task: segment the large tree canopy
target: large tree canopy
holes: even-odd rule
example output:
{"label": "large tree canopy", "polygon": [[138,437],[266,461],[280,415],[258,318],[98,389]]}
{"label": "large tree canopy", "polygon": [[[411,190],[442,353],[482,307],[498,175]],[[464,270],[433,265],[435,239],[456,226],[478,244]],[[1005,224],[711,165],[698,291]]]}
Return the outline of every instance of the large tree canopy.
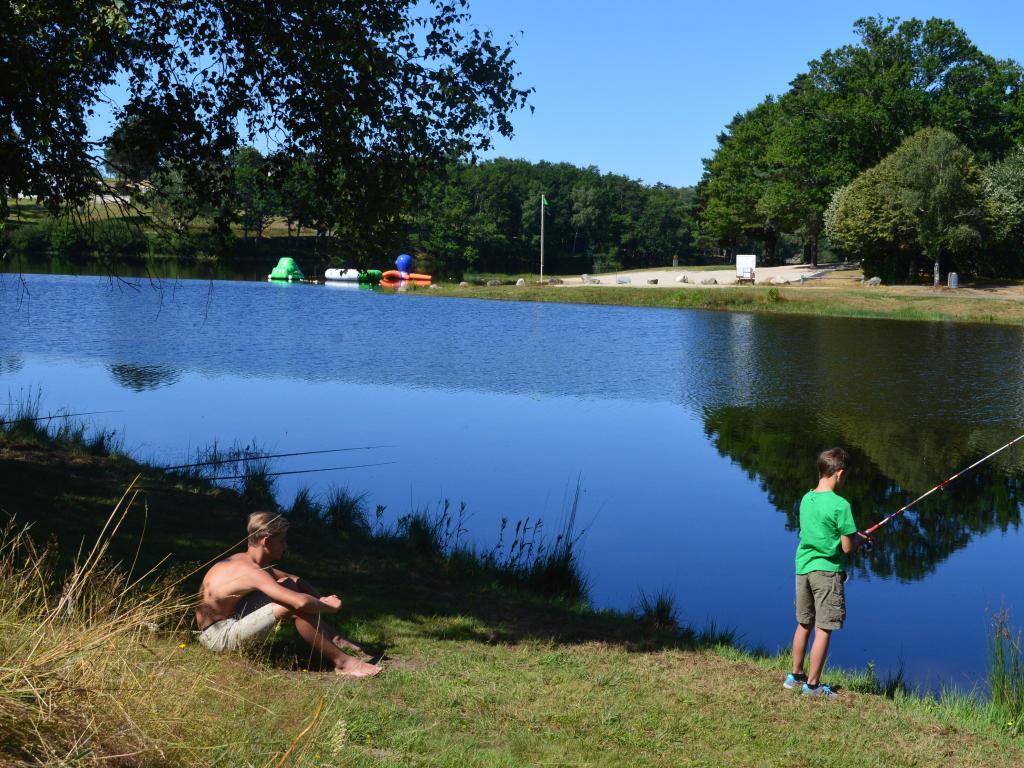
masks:
{"label": "large tree canopy", "polygon": [[1024,72],[1016,62],[999,60],[982,53],[954,23],[943,19],[916,20],[865,18],[855,24],[859,42],[825,52],[792,81],[790,90],[776,99],[770,99],[732,120],[713,157],[706,162],[702,186],[702,231],[726,246],[740,232],[763,241],[768,251],[780,232],[802,237],[805,258],[815,261],[825,210],[835,190],[851,182],[857,174],[875,165],[922,127],[942,128],[956,136],[984,164],[1001,158],[1024,138]]}
{"label": "large tree canopy", "polygon": [[182,4],[159,0],[15,0],[0,9],[0,64],[5,88],[0,95],[0,207],[12,193],[32,193],[55,209],[80,202],[96,189],[101,148],[87,140],[87,118],[98,103],[109,98],[119,77],[125,84],[124,95],[112,104],[124,144],[183,175],[200,196],[215,197],[223,191],[230,151],[257,139],[311,160],[315,180],[361,213],[348,223],[357,230],[371,230],[393,218],[410,182],[440,162],[487,148],[494,132],[511,136],[510,112],[525,105],[529,90],[517,87],[511,46],[474,27],[465,0],[370,0],[283,0],[270,6],[254,0],[192,0]]}

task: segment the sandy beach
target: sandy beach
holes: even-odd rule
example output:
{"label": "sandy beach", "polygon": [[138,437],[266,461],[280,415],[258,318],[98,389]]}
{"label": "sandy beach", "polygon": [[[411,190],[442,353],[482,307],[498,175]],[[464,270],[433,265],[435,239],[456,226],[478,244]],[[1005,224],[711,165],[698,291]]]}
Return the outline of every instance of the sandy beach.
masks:
{"label": "sandy beach", "polygon": [[[719,286],[736,285],[736,273],[734,265],[726,268],[710,270],[695,270],[684,267],[649,270],[629,270],[588,276],[591,284],[613,286],[650,288],[699,286],[706,287],[714,284],[701,282],[713,278]],[[806,265],[787,265],[768,267],[757,267],[756,272],[756,284],[789,284],[827,276],[831,272],[840,269],[851,269],[851,264],[831,264],[817,267]],[[585,284],[582,276],[563,279],[565,286],[579,286]],[[657,280],[657,284],[650,284],[650,280]]]}

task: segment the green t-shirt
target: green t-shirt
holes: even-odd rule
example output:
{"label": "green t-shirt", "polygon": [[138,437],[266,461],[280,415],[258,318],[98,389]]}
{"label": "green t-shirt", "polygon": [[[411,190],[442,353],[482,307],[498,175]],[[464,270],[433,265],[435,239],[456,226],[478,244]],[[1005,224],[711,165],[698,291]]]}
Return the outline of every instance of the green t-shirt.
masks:
{"label": "green t-shirt", "polygon": [[799,511],[800,540],[795,557],[797,575],[818,571],[840,572],[844,570],[840,536],[850,536],[857,531],[849,502],[833,492],[818,492],[811,490],[801,500]]}

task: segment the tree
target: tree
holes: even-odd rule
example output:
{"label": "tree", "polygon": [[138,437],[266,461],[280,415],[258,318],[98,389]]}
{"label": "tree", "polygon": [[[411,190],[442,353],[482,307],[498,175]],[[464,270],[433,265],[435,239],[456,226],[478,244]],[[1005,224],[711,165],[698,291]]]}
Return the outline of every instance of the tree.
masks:
{"label": "tree", "polygon": [[314,193],[315,173],[311,162],[304,155],[291,155],[280,151],[270,158],[271,174],[277,191],[277,214],[285,218],[289,240],[293,235],[293,225],[295,229],[295,237],[301,237],[302,227],[311,225],[314,218],[314,212],[318,206],[318,201]]}
{"label": "tree", "polygon": [[981,52],[953,21],[935,18],[926,20],[871,17],[858,20],[854,25],[860,43],[827,51],[809,64],[805,90],[814,90],[821,121],[828,125],[837,142],[834,150],[857,172],[873,166],[921,127],[941,127],[951,132],[984,161],[1004,156],[1021,134],[1021,95],[1024,73],[1016,62],[998,60]]}
{"label": "tree", "polygon": [[144,181],[152,183],[152,178],[160,167],[160,147],[153,145],[151,135],[137,126],[118,124],[103,146],[103,159],[106,170],[117,178],[137,185]]}
{"label": "tree", "polygon": [[828,213],[829,233],[835,243],[849,252],[862,257],[883,257],[886,252],[912,254],[909,270],[913,278],[914,264],[913,255],[922,255],[933,262],[933,282],[937,287],[940,277],[940,262],[944,255],[962,255],[965,265],[971,264],[969,254],[990,225],[991,211],[982,174],[971,152],[952,134],[940,129],[922,129],[901,144],[899,148],[835,195]]}
{"label": "tree", "polygon": [[587,244],[592,243],[596,238],[601,219],[601,205],[599,183],[599,179],[589,178],[585,181],[580,181],[573,186],[570,193],[571,209],[570,221],[573,231],[571,255],[575,257],[578,245],[582,244],[585,249]]}
{"label": "tree", "polygon": [[346,228],[367,238],[396,227],[397,215],[408,198],[408,189],[450,159],[488,149],[493,134],[512,135],[510,112],[525,105],[530,90],[518,87],[510,45],[473,26],[466,0],[401,1],[369,4],[348,0],[288,0],[275,4],[274,19],[267,19],[267,5],[255,0],[198,0],[186,4],[149,0],[78,0],[70,3],[13,1],[0,10],[0,55],[6,87],[0,97],[0,207],[11,192],[30,192],[55,209],[81,203],[96,189],[100,159],[86,136],[86,118],[119,73],[127,75],[127,98],[114,109],[121,125],[159,145],[161,163],[170,163],[191,179],[195,194],[221,208],[230,191],[217,164],[238,147],[264,136],[284,150],[309,154],[321,192],[332,189],[351,210]]}
{"label": "tree", "polygon": [[1019,146],[1003,160],[988,167],[984,172],[986,190],[993,207],[995,232],[999,245],[1009,253],[1015,252],[1015,258],[1020,259],[1020,252],[1024,250],[1024,146]]}
{"label": "tree", "polygon": [[[824,226],[824,214],[835,191],[878,163],[918,129],[935,126],[949,130],[985,163],[1001,157],[1024,135],[1024,73],[1016,62],[998,60],[981,52],[953,22],[940,19],[902,21],[878,17],[861,19],[854,24],[859,42],[826,52],[810,63],[769,111],[770,99],[731,122],[706,170],[701,191],[702,229],[724,245],[752,235],[769,246],[772,231],[801,235],[805,260],[816,263],[819,238]],[[762,111],[771,116],[764,130],[750,130]]]}
{"label": "tree", "polygon": [[984,180],[971,152],[952,133],[939,129],[922,129],[903,144],[891,157],[898,183],[899,205],[922,253],[933,261],[933,284],[937,287],[940,282],[940,259],[944,253],[962,253],[980,241],[981,232],[988,226],[989,210],[984,191]]}
{"label": "tree", "polygon": [[913,261],[916,252],[901,235],[903,217],[895,191],[898,187],[894,164],[883,163],[857,176],[852,182],[836,191],[824,216],[825,230],[833,246],[841,251],[861,259],[866,276],[883,276],[888,282],[914,275]]}
{"label": "tree", "polygon": [[704,160],[705,169],[699,193],[702,202],[700,219],[702,231],[721,246],[736,246],[750,238],[762,241],[764,245],[763,258],[768,264],[773,260],[779,232],[774,210],[762,208],[761,203],[772,171],[767,154],[778,117],[778,104],[771,96],[755,108],[741,115],[736,115],[718,139],[718,147],[712,158]]}
{"label": "tree", "polygon": [[582,168],[563,163],[531,162],[501,158],[481,163],[455,162],[444,177],[425,186],[407,234],[436,272],[456,276],[462,271],[495,272],[535,272],[539,269],[540,195],[545,194],[549,203],[545,215],[545,271],[554,273],[664,264],[674,255],[687,256],[691,245],[693,188],[649,187],[636,180],[613,174],[603,174],[594,166]]}
{"label": "tree", "polygon": [[156,170],[151,176],[151,182],[142,196],[142,200],[149,208],[158,224],[168,223],[175,234],[182,235],[186,233],[190,224],[198,217],[202,209],[201,204],[181,172],[171,165],[166,165]]}
{"label": "tree", "polygon": [[127,22],[121,6],[112,2],[57,2],[53,0],[10,0],[0,5],[0,119],[0,224],[9,216],[7,198],[19,193],[36,196],[55,212],[66,201],[82,202],[90,196],[96,185],[98,164],[87,138],[87,119],[92,113],[102,88],[112,83],[119,68],[140,51],[125,32]]}
{"label": "tree", "polygon": [[691,244],[691,227],[690,208],[692,200],[692,192],[659,184],[648,189],[643,209],[638,214],[634,225],[639,256],[639,266],[660,266],[670,263],[674,257],[688,257]]}
{"label": "tree", "polygon": [[233,161],[235,194],[240,217],[244,230],[244,236],[247,237],[250,230],[254,231],[255,239],[259,240],[279,205],[277,191],[273,183],[271,166],[259,151],[252,147],[245,147],[234,154]]}

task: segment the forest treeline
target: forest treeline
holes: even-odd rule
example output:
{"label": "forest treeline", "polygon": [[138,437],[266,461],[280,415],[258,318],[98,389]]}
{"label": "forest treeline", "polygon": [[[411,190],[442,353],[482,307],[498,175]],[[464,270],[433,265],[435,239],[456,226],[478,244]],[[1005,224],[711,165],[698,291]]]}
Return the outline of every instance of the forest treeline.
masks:
{"label": "forest treeline", "polygon": [[[374,38],[377,23],[394,30],[390,48],[372,47],[379,62],[344,44],[325,49],[302,25],[287,39],[275,31],[213,23],[231,9],[218,0],[204,0],[195,12],[210,22],[196,27],[190,11],[155,5],[182,40],[197,51],[246,49],[254,59],[234,61],[228,75],[215,77],[156,38],[145,13],[97,33],[77,16],[23,16],[3,40],[20,50],[18,61],[38,58],[41,75],[15,82],[25,98],[9,100],[13,130],[0,133],[0,241],[6,253],[25,258],[162,256],[220,258],[234,253],[299,255],[346,266],[382,266],[403,250],[417,257],[417,268],[452,278],[468,272],[536,273],[540,267],[541,199],[545,199],[545,271],[573,273],[699,262],[711,256],[756,252],[762,265],[797,258],[815,265],[822,256],[860,261],[867,275],[908,283],[954,271],[980,276],[1024,276],[1024,70],[1017,62],[984,54],[952,20],[864,18],[854,24],[857,42],[823,53],[792,79],[789,89],[735,116],[722,132],[695,189],[653,185],[590,167],[507,159],[478,161],[494,132],[511,136],[510,114],[526,104],[532,89],[517,86],[511,42],[499,46],[487,33],[464,34],[473,25],[468,13],[419,18],[417,6],[405,1],[380,17],[337,15],[338,31]],[[133,68],[132,98],[116,111],[118,122],[98,159],[85,135],[85,112],[120,69]],[[417,84],[421,97],[414,108],[368,77],[345,78],[362,70]],[[39,200],[49,216],[28,224],[9,216],[10,199],[21,193]],[[53,24],[78,33],[88,46],[79,52],[47,49]],[[82,206],[106,192],[123,200],[113,217],[82,215]],[[421,52],[409,30],[423,23],[437,24],[443,44]],[[300,77],[308,93],[319,93],[328,81],[345,102],[300,99],[289,78]],[[284,222],[286,238],[267,237],[271,221]],[[375,117],[362,119],[344,105],[362,103]],[[252,145],[267,143],[271,125],[279,138],[264,154]],[[191,92],[169,85],[190,78],[200,84]],[[421,65],[419,52],[435,58],[440,69]],[[96,172],[99,164],[116,177],[112,185]],[[93,70],[77,66],[87,53]]]}
{"label": "forest treeline", "polygon": [[796,239],[805,260],[815,264],[823,244],[843,257],[863,260],[866,274],[912,283],[926,269],[935,276],[949,270],[985,275],[1024,275],[1024,71],[1016,61],[997,59],[980,51],[952,21],[866,18],[855,23],[859,42],[824,53],[793,79],[789,90],[737,115],[721,134],[698,187],[699,229],[704,239],[731,250],[755,249],[767,263],[778,259],[780,242]]}
{"label": "forest treeline", "polygon": [[[325,193],[313,182],[313,160],[300,156],[264,155],[255,148],[244,148],[231,156],[228,204],[217,210],[191,194],[186,175],[159,163],[139,167],[134,153],[117,146],[107,152],[108,169],[116,171],[122,194],[144,213],[149,227],[130,227],[117,220],[84,228],[56,219],[11,229],[7,249],[28,259],[57,255],[88,258],[97,254],[215,256],[233,249],[238,230],[249,245],[265,242],[271,222],[283,222],[287,238],[276,243],[285,250],[308,252],[311,236],[320,259],[348,266],[380,266],[401,250],[413,253],[420,267],[444,276],[459,277],[468,272],[534,273],[539,270],[541,207],[545,199],[545,270],[551,273],[591,272],[693,261],[693,189],[644,184],[637,180],[568,164],[506,159],[452,163],[411,193],[406,209],[369,241],[350,222],[344,195]],[[227,220],[234,227],[221,239],[218,226]]]}

